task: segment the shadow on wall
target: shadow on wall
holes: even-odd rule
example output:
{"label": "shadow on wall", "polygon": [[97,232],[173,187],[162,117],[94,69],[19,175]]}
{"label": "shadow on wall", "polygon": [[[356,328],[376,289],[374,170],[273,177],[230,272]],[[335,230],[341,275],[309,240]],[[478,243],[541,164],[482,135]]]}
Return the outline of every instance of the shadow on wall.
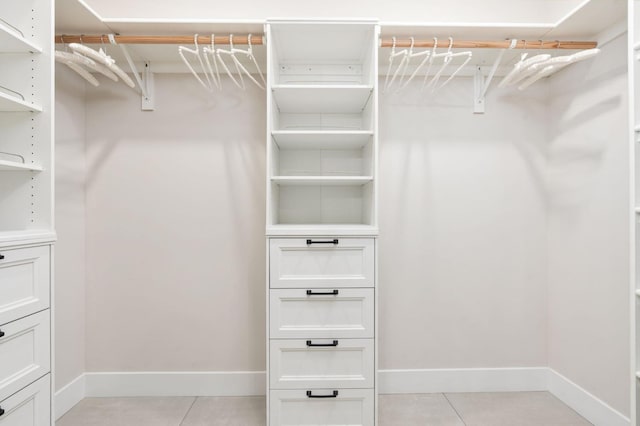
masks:
{"label": "shadow on wall", "polygon": [[[620,93],[624,91],[620,86],[626,84],[626,62],[605,56],[596,59],[590,63],[580,64],[566,70],[549,82],[548,135],[546,180],[549,206],[575,210],[589,202],[592,192],[598,187],[597,182],[605,161],[605,156],[619,144],[627,146],[627,136],[626,101]],[[605,50],[602,55],[611,55]],[[612,68],[610,64],[620,64]]]}

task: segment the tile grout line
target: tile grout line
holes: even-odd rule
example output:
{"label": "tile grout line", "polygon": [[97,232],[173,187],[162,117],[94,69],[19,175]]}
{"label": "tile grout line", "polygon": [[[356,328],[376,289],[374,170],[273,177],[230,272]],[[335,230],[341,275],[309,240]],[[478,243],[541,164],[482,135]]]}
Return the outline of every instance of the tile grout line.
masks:
{"label": "tile grout line", "polygon": [[452,403],[448,398],[446,394],[447,393],[442,393],[442,394],[448,403],[454,411],[463,424],[465,426],[467,426],[466,423],[458,411]]}
{"label": "tile grout line", "polygon": [[189,413],[195,404],[198,398],[198,396],[195,396],[193,401],[184,415],[178,426],[183,426],[184,422],[186,419]]}

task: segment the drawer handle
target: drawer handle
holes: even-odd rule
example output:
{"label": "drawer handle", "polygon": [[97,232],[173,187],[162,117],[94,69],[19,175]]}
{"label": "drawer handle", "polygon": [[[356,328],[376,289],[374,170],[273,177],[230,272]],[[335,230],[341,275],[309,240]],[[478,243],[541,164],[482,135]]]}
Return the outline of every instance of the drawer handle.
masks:
{"label": "drawer handle", "polygon": [[335,289],[334,290],[326,292],[315,292],[311,290],[306,290],[306,294],[309,296],[320,295],[337,295],[339,294],[339,290]]}
{"label": "drawer handle", "polygon": [[0,260],[6,259],[5,258],[5,256],[1,254],[0,255]]}
{"label": "drawer handle", "polygon": [[331,244],[338,245],[339,241],[338,239],[328,240],[315,240],[307,239],[306,242],[307,245],[318,244]]}
{"label": "drawer handle", "polygon": [[0,416],[4,415],[5,414],[5,410],[1,408],[0,409]]}
{"label": "drawer handle", "polygon": [[5,336],[5,332],[4,332],[0,330],[0,338],[1,338]]}
{"label": "drawer handle", "polygon": [[333,391],[332,394],[326,395],[315,395],[311,392],[313,391],[308,390],[306,393],[307,397],[310,398],[336,398],[338,395],[338,391],[336,390]]}
{"label": "drawer handle", "polygon": [[338,346],[338,340],[333,340],[333,342],[331,343],[321,343],[313,344],[311,340],[307,340],[305,344],[309,347],[334,347]]}

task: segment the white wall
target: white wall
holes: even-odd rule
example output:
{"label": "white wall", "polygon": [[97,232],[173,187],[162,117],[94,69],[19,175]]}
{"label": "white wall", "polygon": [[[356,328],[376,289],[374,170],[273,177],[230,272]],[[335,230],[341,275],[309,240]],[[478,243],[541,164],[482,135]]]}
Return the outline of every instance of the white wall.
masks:
{"label": "white wall", "polygon": [[549,113],[550,133],[548,174],[549,326],[549,363],[552,368],[599,397],[624,414],[629,415],[629,350],[629,240],[631,233],[628,222],[629,151],[627,137],[626,36],[621,36],[606,47],[595,60],[573,66],[551,79]]}
{"label": "white wall", "polygon": [[56,379],[55,388],[59,389],[81,375],[85,370],[85,196],[84,185],[85,163],[85,87],[77,75],[63,66],[56,66],[55,106],[56,180],[55,190],[56,194],[55,215],[58,240],[55,246],[55,364]]}
{"label": "white wall", "polygon": [[87,93],[87,350],[87,371],[224,371],[265,369],[265,242],[265,93],[252,86],[245,91],[233,90],[226,80],[226,90],[207,96],[190,75],[156,75],[156,112],[141,112],[140,97],[123,85],[105,83]]}
{"label": "white wall", "polygon": [[434,96],[420,90],[421,82],[417,82],[400,95],[382,95],[380,101],[380,328],[380,365],[381,369],[546,366],[545,199],[540,164],[545,135],[543,93],[491,96],[487,100],[487,112],[483,115],[472,115],[473,80],[461,77]]}

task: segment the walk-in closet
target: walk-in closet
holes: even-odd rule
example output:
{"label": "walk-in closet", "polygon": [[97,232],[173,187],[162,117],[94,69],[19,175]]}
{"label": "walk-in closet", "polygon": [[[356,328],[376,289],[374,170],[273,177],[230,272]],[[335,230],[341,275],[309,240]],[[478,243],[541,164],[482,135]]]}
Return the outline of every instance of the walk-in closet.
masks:
{"label": "walk-in closet", "polygon": [[640,140],[640,3],[636,0],[521,0],[397,2],[249,2],[78,0],[13,0],[0,3],[0,426],[283,426],[306,425],[419,426],[637,426],[640,382],[638,250],[640,215],[637,144]]}

